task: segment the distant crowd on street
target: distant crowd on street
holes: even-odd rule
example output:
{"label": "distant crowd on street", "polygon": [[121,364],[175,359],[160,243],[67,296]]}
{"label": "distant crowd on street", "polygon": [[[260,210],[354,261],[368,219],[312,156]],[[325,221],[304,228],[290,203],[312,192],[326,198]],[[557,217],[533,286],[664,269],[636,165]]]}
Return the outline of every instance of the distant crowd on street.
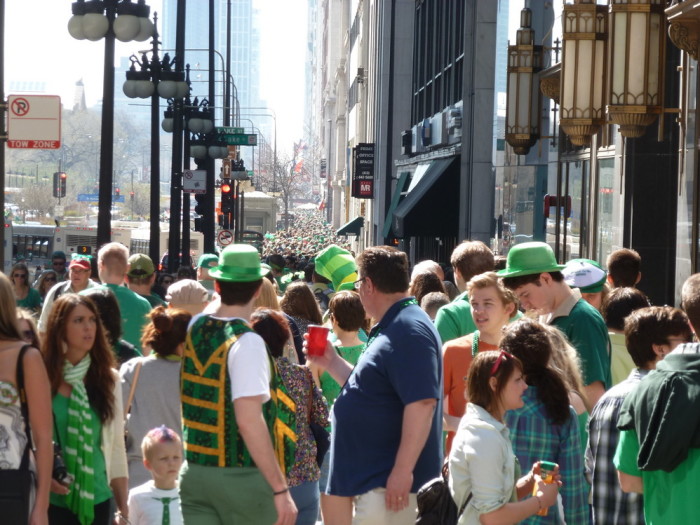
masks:
{"label": "distant crowd on street", "polygon": [[551,246],[537,241],[517,244],[502,258],[480,241],[467,239],[455,248],[448,262],[424,260],[411,266],[406,254],[391,246],[373,246],[354,254],[346,237],[337,237],[318,211],[297,216],[288,229],[267,234],[262,249],[239,243],[199,257],[195,268],[182,267],[174,275],[158,272],[153,260],[114,241],[101,247],[95,257],[54,252],[51,267],[32,276],[26,263],[16,262],[8,275],[0,274],[0,494],[3,524],[111,524],[394,525],[455,522],[459,524],[667,524],[700,522],[694,491],[700,484],[700,347],[695,335],[700,326],[700,274],[691,275],[681,288],[682,308],[652,305],[643,291],[642,259],[634,250],[621,248],[608,255],[605,265],[585,258],[558,263]]}

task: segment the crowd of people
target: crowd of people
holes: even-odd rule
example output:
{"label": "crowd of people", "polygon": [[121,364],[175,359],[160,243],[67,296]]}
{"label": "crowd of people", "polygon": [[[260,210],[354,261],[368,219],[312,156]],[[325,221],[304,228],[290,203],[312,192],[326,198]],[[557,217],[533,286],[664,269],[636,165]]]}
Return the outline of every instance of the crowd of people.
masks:
{"label": "crowd of people", "polygon": [[[481,241],[466,241],[455,247],[448,265],[423,260],[411,268],[406,254],[390,246],[369,247],[355,256],[316,215],[299,216],[290,229],[267,237],[262,257],[253,246],[234,244],[218,254],[202,254],[194,271],[158,275],[151,259],[112,242],[102,247],[95,258],[54,253],[52,268],[39,274],[32,288],[27,265],[17,263],[9,276],[0,275],[0,470],[34,472],[29,498],[7,517],[14,524],[245,524],[408,525],[417,521],[419,488],[443,474],[457,509],[459,525],[482,523],[652,524],[693,522],[700,516],[691,494],[700,478],[697,425],[700,377],[699,344],[691,342],[700,323],[700,274],[692,275],[682,288],[682,309],[652,305],[640,289],[641,258],[626,248],[610,254],[606,266],[581,258],[559,265],[550,246],[537,242],[518,244],[501,260]],[[320,325],[329,330],[326,345],[311,351],[305,338]]]}

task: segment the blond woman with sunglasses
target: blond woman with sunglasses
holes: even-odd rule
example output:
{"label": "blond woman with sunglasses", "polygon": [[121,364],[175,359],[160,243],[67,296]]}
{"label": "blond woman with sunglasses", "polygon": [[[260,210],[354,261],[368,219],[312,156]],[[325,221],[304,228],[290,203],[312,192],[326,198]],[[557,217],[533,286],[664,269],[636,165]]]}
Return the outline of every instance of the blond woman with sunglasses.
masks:
{"label": "blond woman with sunglasses", "polygon": [[12,266],[10,275],[16,300],[16,305],[27,309],[33,312],[37,312],[41,309],[42,299],[40,293],[29,285],[29,269],[25,263],[19,262]]}

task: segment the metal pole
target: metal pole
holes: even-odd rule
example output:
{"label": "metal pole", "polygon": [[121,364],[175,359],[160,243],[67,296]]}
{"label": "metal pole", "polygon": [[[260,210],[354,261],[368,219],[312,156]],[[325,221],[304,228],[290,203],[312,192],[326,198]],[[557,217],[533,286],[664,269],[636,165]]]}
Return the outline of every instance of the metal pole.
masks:
{"label": "metal pole", "polygon": [[111,218],[113,171],[113,127],[114,117],[115,35],[113,29],[117,0],[112,0],[105,3],[105,14],[109,22],[109,28],[104,38],[105,42],[103,89],[101,124],[101,136],[98,215],[97,228],[97,248],[109,243],[111,238]]}
{"label": "metal pole", "polygon": [[154,264],[158,264],[160,257],[160,143],[160,128],[159,124],[160,114],[160,103],[157,88],[160,78],[160,59],[158,51],[157,13],[154,12],[154,31],[152,45],[151,74],[152,81],[156,87],[151,98],[151,119],[150,123],[151,129],[150,174],[150,222],[149,255]]}
{"label": "metal pole", "polygon": [[[173,103],[173,125],[171,183],[171,200],[168,249],[169,253],[168,264],[168,272],[173,273],[176,269],[176,261],[179,262],[180,246],[180,237],[182,186],[183,136],[183,100],[177,97]],[[176,29],[176,45],[175,72],[184,72],[183,64],[185,48],[185,28],[186,4],[185,0],[177,0]]]}
{"label": "metal pole", "polygon": [[[215,253],[215,160],[207,156],[206,166],[205,199],[205,209],[207,212],[203,219],[203,249],[205,253]],[[214,76],[215,66],[215,17],[214,0],[209,0],[209,76],[208,74],[209,83],[208,98],[212,119],[215,123],[215,108],[214,104],[215,96],[215,80]],[[228,113],[224,110],[224,114]]]}
{"label": "metal pole", "polygon": [[[191,266],[190,255],[190,194],[182,192],[182,251],[181,266]],[[190,146],[191,134],[187,128],[184,132],[184,145],[183,149],[184,153],[183,172],[190,169]],[[188,97],[185,101],[189,101]]]}
{"label": "metal pole", "polygon": [[[232,81],[231,66],[231,0],[227,0],[227,7],[226,46],[226,70],[227,78],[225,86],[225,94],[224,98],[226,105],[230,104],[228,110],[224,112],[224,126],[230,126],[231,120],[231,112],[233,104],[231,97],[231,85]],[[210,32],[210,48],[213,37],[213,29]]]}
{"label": "metal pole", "polygon": [[[6,143],[5,115],[6,111],[4,86],[5,42],[4,38],[5,6],[5,0],[0,0],[0,104],[2,109],[0,109],[0,136],[3,138],[0,141],[0,190],[0,207],[3,211],[3,224],[0,230],[0,244],[3,248],[3,254],[5,253],[4,249],[5,243],[13,242],[11,238],[5,238],[4,216],[5,204],[4,190],[5,186],[5,141]],[[9,272],[12,261],[3,261],[2,271]]]}

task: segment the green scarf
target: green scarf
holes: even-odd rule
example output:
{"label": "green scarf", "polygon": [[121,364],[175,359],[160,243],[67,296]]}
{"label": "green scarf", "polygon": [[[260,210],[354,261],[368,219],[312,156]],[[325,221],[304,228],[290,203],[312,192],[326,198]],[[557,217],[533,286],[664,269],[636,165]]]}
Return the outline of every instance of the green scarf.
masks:
{"label": "green scarf", "polygon": [[92,434],[92,415],[85,385],[84,380],[91,363],[89,352],[81,361],[74,366],[69,361],[65,361],[63,372],[64,380],[73,387],[68,406],[67,429],[67,438],[63,450],[67,470],[75,476],[75,481],[70,493],[66,497],[68,506],[72,512],[76,514],[82,525],[88,525],[92,523],[94,518],[94,499],[95,487],[93,465],[94,452],[93,448],[94,438]]}

